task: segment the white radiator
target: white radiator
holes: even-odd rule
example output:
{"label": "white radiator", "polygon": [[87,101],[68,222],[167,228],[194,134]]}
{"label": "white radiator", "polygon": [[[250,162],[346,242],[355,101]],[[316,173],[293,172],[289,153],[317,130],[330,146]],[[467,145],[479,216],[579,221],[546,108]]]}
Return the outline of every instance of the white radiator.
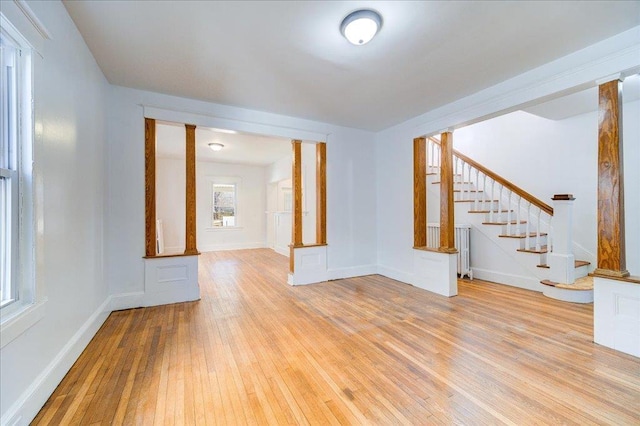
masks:
{"label": "white radiator", "polygon": [[[457,260],[457,272],[462,278],[465,274],[471,279],[473,279],[472,270],[470,264],[470,233],[471,225],[465,224],[455,224],[455,246],[458,251]],[[440,236],[440,225],[437,223],[429,223],[427,227],[427,247],[432,248],[438,248],[440,244],[439,242]]]}

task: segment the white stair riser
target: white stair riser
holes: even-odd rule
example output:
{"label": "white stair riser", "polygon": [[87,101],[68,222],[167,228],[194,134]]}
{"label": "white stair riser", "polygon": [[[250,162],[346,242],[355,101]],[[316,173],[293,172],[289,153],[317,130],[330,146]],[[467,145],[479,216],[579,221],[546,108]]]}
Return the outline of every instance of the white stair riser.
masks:
{"label": "white stair riser", "polygon": [[589,265],[582,265],[584,266],[577,267],[575,270],[575,278],[576,280],[583,277],[587,276],[589,272]]}

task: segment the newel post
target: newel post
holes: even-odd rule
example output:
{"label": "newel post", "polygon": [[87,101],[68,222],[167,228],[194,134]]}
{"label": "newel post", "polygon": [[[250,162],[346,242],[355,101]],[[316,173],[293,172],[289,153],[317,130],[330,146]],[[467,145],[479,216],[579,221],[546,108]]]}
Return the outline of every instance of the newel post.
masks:
{"label": "newel post", "polygon": [[572,284],[575,280],[575,259],[572,246],[573,240],[572,233],[573,223],[573,205],[575,198],[570,194],[556,194],[553,198],[553,211],[552,224],[554,232],[553,237],[553,252],[549,252],[547,262],[550,268],[550,280],[559,283]]}

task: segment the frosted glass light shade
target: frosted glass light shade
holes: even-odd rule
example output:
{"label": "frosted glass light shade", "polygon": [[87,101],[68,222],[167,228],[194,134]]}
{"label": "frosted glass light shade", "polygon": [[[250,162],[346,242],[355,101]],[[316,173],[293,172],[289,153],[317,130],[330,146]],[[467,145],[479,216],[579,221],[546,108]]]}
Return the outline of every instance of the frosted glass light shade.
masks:
{"label": "frosted glass light shade", "polygon": [[209,143],[208,146],[214,151],[219,151],[223,149],[224,145],[220,143]]}
{"label": "frosted glass light shade", "polygon": [[358,10],[345,17],[341,24],[341,32],[348,41],[355,45],[362,45],[368,43],[378,32],[382,24],[382,18],[377,12],[370,10]]}

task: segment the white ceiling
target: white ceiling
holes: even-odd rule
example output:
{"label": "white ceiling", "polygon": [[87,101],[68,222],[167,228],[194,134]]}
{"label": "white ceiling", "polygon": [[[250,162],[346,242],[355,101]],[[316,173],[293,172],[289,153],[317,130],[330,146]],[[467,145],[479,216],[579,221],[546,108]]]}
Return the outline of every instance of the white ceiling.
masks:
{"label": "white ceiling", "polygon": [[[197,127],[196,132],[196,155],[197,161],[203,161],[264,166],[268,165],[286,156],[291,156],[291,140],[282,138],[238,133],[231,134],[221,132],[214,129],[203,128]],[[156,155],[160,157],[185,158],[185,126],[161,122],[156,125]],[[220,151],[214,152],[207,145],[212,142],[224,144],[224,148]]]}
{"label": "white ceiling", "polygon": [[[282,114],[375,131],[380,130],[448,103],[624,31],[640,24],[640,1],[326,1],[68,1],[64,3],[108,80],[113,84]],[[360,7],[373,7],[382,14],[384,22],[380,34],[365,46],[352,46],[339,33],[340,22],[348,13]]]}

